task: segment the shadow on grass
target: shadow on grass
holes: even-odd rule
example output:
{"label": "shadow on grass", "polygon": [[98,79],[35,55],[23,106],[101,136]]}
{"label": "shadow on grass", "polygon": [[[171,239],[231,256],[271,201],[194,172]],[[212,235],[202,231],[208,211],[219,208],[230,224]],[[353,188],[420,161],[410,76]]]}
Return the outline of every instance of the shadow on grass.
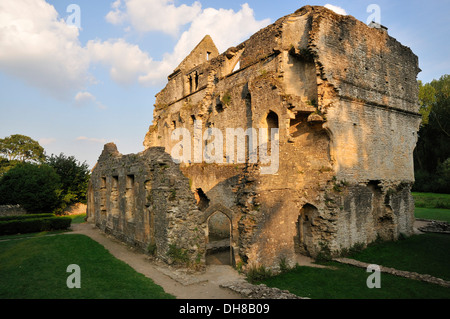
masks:
{"label": "shadow on grass", "polygon": [[[371,274],[364,269],[332,262],[322,264],[334,267],[325,269],[299,266],[282,274],[259,281],[269,286],[287,290],[299,296],[317,299],[444,299],[450,298],[450,289],[435,285],[414,280],[381,273],[381,288],[368,288],[366,283],[367,279]],[[427,274],[450,281],[450,270],[448,266],[450,262],[450,236],[439,234],[426,234],[413,236],[394,242],[376,242],[364,250],[346,257],[372,264],[375,264],[407,271],[417,272],[423,274]]]}

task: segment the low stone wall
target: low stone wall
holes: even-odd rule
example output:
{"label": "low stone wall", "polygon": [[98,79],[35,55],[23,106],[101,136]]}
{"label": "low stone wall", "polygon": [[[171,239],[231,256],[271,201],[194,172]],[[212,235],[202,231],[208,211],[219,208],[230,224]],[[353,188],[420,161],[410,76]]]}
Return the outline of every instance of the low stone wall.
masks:
{"label": "low stone wall", "polygon": [[26,210],[24,209],[19,205],[0,205],[0,216],[14,216],[27,214]]}
{"label": "low stone wall", "polygon": [[431,220],[419,219],[428,223],[426,225],[418,228],[419,231],[426,232],[437,233],[450,234],[450,223],[445,222],[441,221]]}
{"label": "low stone wall", "polygon": [[[392,268],[381,266],[380,267],[381,272],[412,279],[430,283],[439,285],[450,289],[450,282],[427,274],[420,274],[415,272],[411,272],[399,270]],[[362,268],[367,268],[370,264],[351,259],[345,258],[337,258],[333,260],[345,264],[351,265]]]}
{"label": "low stone wall", "polygon": [[221,284],[220,287],[229,289],[238,293],[247,298],[252,299],[310,299],[308,298],[300,297],[293,294],[286,290],[281,290],[277,288],[272,288],[265,285],[264,284],[256,285],[243,281]]}

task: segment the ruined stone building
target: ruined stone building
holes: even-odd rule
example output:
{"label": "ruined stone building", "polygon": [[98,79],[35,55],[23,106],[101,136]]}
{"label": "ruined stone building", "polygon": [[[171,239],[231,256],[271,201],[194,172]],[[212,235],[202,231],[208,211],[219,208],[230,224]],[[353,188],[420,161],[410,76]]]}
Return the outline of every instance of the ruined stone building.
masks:
{"label": "ruined stone building", "polygon": [[[351,16],[339,15],[323,7],[306,6],[256,33],[244,42],[220,54],[210,36],[206,36],[169,76],[167,85],[156,97],[153,121],[144,139],[145,150],[139,154],[121,155],[113,143],[106,145],[92,174],[88,194],[88,219],[105,231],[128,243],[149,251],[169,263],[180,261],[195,265],[205,265],[209,245],[216,239],[226,239],[231,262],[235,265],[260,265],[276,268],[282,260],[292,266],[298,253],[315,257],[324,248],[335,254],[360,243],[367,244],[377,239],[396,240],[400,234],[413,234],[414,204],[410,190],[414,181],[413,156],[419,125],[417,75],[420,71],[416,55],[389,35],[386,29],[370,27]],[[267,154],[278,152],[278,162],[263,162],[260,156],[264,146]],[[244,141],[258,148],[246,147],[244,154],[236,146]],[[193,155],[175,159],[178,153]],[[263,173],[271,165],[274,170]],[[183,136],[191,139],[180,142]]]}

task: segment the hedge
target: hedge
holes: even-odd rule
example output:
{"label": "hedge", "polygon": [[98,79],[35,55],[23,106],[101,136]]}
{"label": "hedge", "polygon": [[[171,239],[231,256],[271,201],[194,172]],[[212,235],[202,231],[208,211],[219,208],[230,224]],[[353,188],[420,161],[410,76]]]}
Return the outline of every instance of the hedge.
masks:
{"label": "hedge", "polygon": [[46,217],[42,218],[35,218],[21,219],[5,221],[0,221],[0,235],[9,235],[21,233],[29,233],[45,231],[56,230],[60,230],[67,229],[70,227],[72,219],[69,217]]}
{"label": "hedge", "polygon": [[55,217],[55,215],[51,213],[48,213],[44,214],[29,214],[25,215],[7,216],[1,216],[0,218],[0,222],[5,221],[16,220],[31,219],[42,218]]}

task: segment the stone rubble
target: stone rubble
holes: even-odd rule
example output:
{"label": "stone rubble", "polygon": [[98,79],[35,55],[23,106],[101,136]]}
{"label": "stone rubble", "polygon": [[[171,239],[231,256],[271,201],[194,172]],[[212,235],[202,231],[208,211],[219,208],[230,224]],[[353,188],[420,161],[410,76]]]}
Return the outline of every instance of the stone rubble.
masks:
{"label": "stone rubble", "polygon": [[417,229],[423,232],[441,233],[450,234],[450,224],[446,222],[440,221],[431,220],[427,220],[428,224],[426,226],[420,227]]}
{"label": "stone rubble", "polygon": [[234,291],[242,295],[247,298],[252,299],[310,299],[297,296],[293,294],[286,290],[281,290],[277,288],[271,288],[264,284],[256,285],[243,281],[233,282],[221,284],[220,287],[229,289]]}

